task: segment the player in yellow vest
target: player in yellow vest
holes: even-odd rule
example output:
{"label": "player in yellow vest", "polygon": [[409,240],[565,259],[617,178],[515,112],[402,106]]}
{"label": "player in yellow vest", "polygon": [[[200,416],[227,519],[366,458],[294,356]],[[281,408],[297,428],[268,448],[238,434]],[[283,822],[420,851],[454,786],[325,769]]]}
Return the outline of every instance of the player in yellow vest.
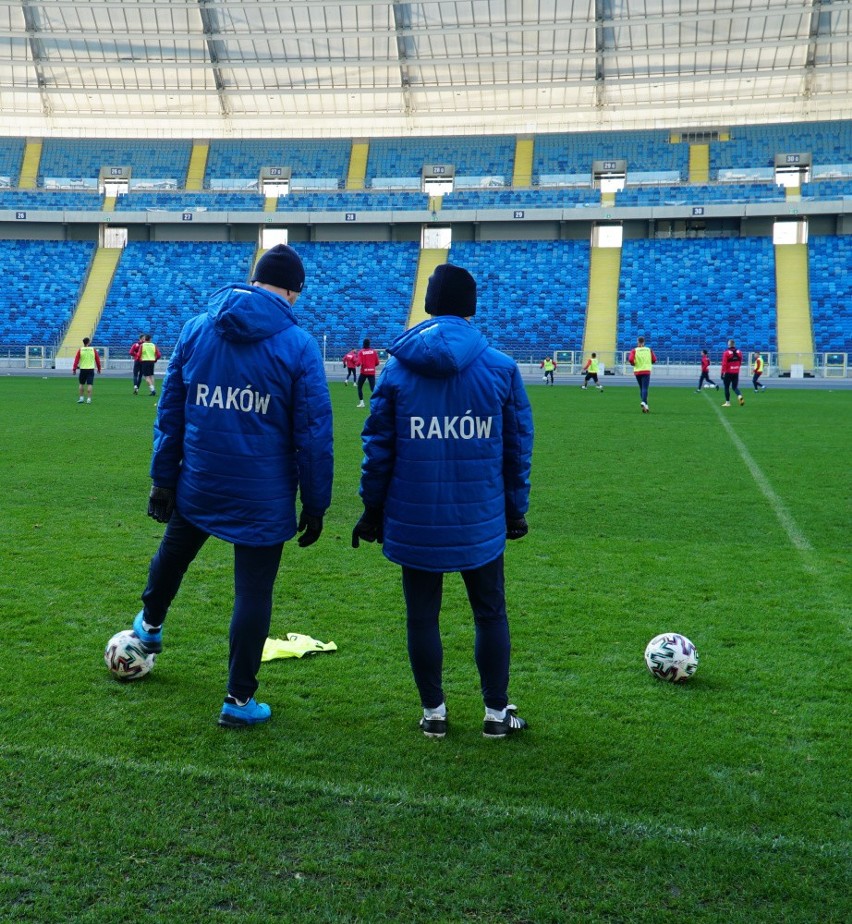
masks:
{"label": "player in yellow vest", "polygon": [[629,354],[628,361],[633,368],[635,377],[640,389],[641,409],[643,413],[649,413],[648,398],[648,391],[652,367],[657,358],[651,349],[645,345],[645,338],[640,336],[637,341],[637,345]]}
{"label": "player in yellow vest", "polygon": [[765,369],[765,364],[760,352],[755,352],[752,368],[753,376],[752,381],[755,393],[765,390],[766,386],[760,384],[759,380]]}
{"label": "player in yellow vest", "polygon": [[[72,375],[78,372],[79,392],[78,403],[84,403],[91,404],[95,371],[101,373],[101,364],[98,352],[92,347],[90,338],[86,337],[83,341],[83,346],[79,348],[75,356],[72,367]],[[84,390],[88,387],[88,397],[84,399]]]}
{"label": "player in yellow vest", "polygon": [[598,382],[599,362],[594,351],[584,365],[582,370],[585,374],[584,382],[580,389],[586,389],[590,380],[593,380],[599,391],[603,392],[603,386]]}
{"label": "player in yellow vest", "polygon": [[556,362],[548,355],[540,364],[540,368],[544,369],[544,381],[553,387],[554,384],[554,373],[557,366]]}
{"label": "player in yellow vest", "polygon": [[154,380],[154,370],[156,361],[162,356],[161,352],[153,342],[150,334],[146,334],[144,342],[142,344],[140,354],[142,375],[149,387],[151,396],[156,395]]}

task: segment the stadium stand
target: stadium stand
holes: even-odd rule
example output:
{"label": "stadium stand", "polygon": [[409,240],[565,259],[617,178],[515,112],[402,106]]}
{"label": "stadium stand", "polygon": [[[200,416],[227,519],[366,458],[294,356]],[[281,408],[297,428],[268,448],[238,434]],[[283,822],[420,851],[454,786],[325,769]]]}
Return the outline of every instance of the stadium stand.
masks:
{"label": "stadium stand", "polygon": [[536,136],[533,169],[533,182],[544,186],[570,177],[591,179],[593,160],[623,159],[627,161],[628,177],[631,172],[676,172],[682,180],[688,176],[688,144],[671,144],[669,131],[661,130],[639,130],[633,131],[558,133]]}
{"label": "stadium stand", "polygon": [[176,191],[172,192],[132,192],[116,196],[115,212],[150,210],[181,211],[203,210],[220,211],[263,211],[265,200],[262,195],[243,192],[190,192]]}
{"label": "stadium stand", "polygon": [[99,211],[103,208],[103,196],[95,192],[55,190],[26,190],[0,189],[0,210],[51,211],[78,211],[82,210]]}
{"label": "stadium stand", "polygon": [[[385,346],[404,329],[408,316],[419,247],[416,243],[298,243],[298,249],[308,271],[305,289],[295,308],[300,324],[322,343],[325,336],[329,356],[341,355],[367,335],[378,345]],[[142,328],[150,331],[166,356],[173,348],[184,322],[204,309],[208,297],[220,286],[249,279],[254,250],[251,244],[163,242],[159,243],[130,243],[124,251],[94,338],[101,345],[124,348]]]}
{"label": "stadium stand", "polygon": [[775,286],[773,245],[769,238],[726,238],[695,240],[624,240],[619,292],[618,350],[630,350],[638,335],[645,335],[656,351],[695,351],[704,348],[717,349],[731,336],[745,349],[775,350]]}
{"label": "stadium stand", "polygon": [[852,178],[847,180],[839,179],[823,179],[803,184],[801,188],[801,194],[803,198],[833,199],[840,199],[852,197]]}
{"label": "stadium stand", "polygon": [[517,209],[591,207],[601,206],[601,191],[588,187],[569,187],[558,189],[500,189],[460,190],[443,196],[442,210]]}
{"label": "stadium stand", "polygon": [[328,211],[347,212],[370,211],[407,211],[428,209],[429,198],[426,194],[418,192],[392,192],[372,191],[356,192],[349,191],[329,193],[294,193],[278,198],[277,211]]}
{"label": "stadium stand", "polygon": [[4,282],[0,294],[0,342],[5,347],[23,347],[36,344],[50,345],[58,339],[73,315],[95,248],[94,242],[79,242],[24,240],[0,240],[0,269]]}
{"label": "stadium stand", "polygon": [[817,351],[852,352],[852,265],[852,236],[812,236],[809,242],[809,278],[814,346]]}
{"label": "stadium stand", "polygon": [[764,125],[737,126],[731,129],[729,141],[710,143],[711,177],[720,169],[774,167],[774,156],[781,153],[811,153],[815,164],[852,164],[852,120],[825,122],[812,122],[799,125],[788,123]]}
{"label": "stadium stand", "polygon": [[124,250],[113,280],[94,339],[98,345],[125,350],[141,331],[150,332],[164,354],[170,354],[185,321],[204,310],[209,296],[222,285],[248,280],[255,248],[252,244],[211,242],[130,242]]}
{"label": "stadium stand", "polygon": [[449,254],[449,262],[464,266],[477,279],[478,301],[476,322],[493,346],[521,360],[528,361],[557,349],[577,349],[581,348],[588,292],[590,245],[585,241],[528,241],[461,242],[453,244]]}
{"label": "stadium stand", "polygon": [[25,145],[24,138],[6,137],[0,139],[0,187],[5,186],[16,187],[18,183]]}
{"label": "stadium stand", "polygon": [[311,181],[321,186],[342,186],[346,174],[351,142],[345,139],[249,140],[215,139],[210,142],[205,179],[205,188],[214,188],[219,181],[234,181],[257,182],[262,166],[290,166],[293,186],[300,187]]}
{"label": "stadium stand", "polygon": [[454,166],[456,178],[472,178],[484,182],[492,181],[501,185],[511,180],[516,137],[507,135],[463,137],[452,136],[398,139],[388,138],[373,139],[370,143],[366,177],[367,185],[379,185],[376,181],[417,180],[418,187],[424,164],[445,164]]}
{"label": "stadium stand", "polygon": [[45,186],[48,180],[97,181],[101,167],[109,165],[131,166],[133,180],[177,180],[177,185],[182,186],[185,178],[192,146],[192,141],[176,139],[166,140],[74,139],[45,138],[42,151],[38,185]]}
{"label": "stadium stand", "polygon": [[381,242],[311,242],[295,244],[306,268],[306,284],[295,309],[300,325],[314,335],[331,360],[340,358],[350,349],[361,344],[364,337],[369,337],[376,348],[385,348],[405,329],[409,314],[419,252],[419,244],[412,242],[391,243]]}
{"label": "stadium stand", "polygon": [[686,205],[737,202],[741,203],[777,201],[781,202],[785,200],[785,190],[773,183],[733,183],[692,184],[627,187],[616,193],[616,206],[647,207],[666,205]]}
{"label": "stadium stand", "polygon": [[[626,159],[629,185],[615,195],[615,205],[649,209],[655,206],[788,201],[790,193],[773,182],[772,169],[776,152],[812,152],[815,178],[800,189],[802,200],[840,200],[852,196],[852,120],[839,122],[732,127],[729,141],[709,141],[713,172],[729,170],[724,182],[686,183],[689,143],[672,143],[668,130],[561,133],[534,138],[534,181],[550,183],[527,189],[510,189],[516,137],[376,138],[368,143],[367,190],[343,190],[352,143],[347,140],[211,140],[203,192],[134,189],[116,199],[115,211],[262,211],[272,205],[253,189],[262,166],[290,166],[294,172],[291,193],[276,200],[280,225],[294,212],[389,212],[429,210],[430,198],[419,190],[420,170],[425,163],[451,163],[456,167],[457,190],[442,197],[441,211],[589,208],[601,205],[601,191],[591,187],[591,160]],[[768,238],[625,239],[619,291],[618,349],[629,349],[643,330],[659,351],[681,352],[713,347],[731,334],[748,348],[776,350],[773,248]],[[448,258],[471,268],[491,303],[477,319],[497,348],[528,358],[553,349],[579,349],[583,340],[590,250],[586,241],[455,242]],[[311,242],[297,244],[311,268],[305,293],[298,305],[300,316],[334,356],[368,336],[384,347],[406,326],[419,250],[414,243]],[[185,319],[200,310],[211,291],[222,284],[247,279],[254,251],[253,244],[137,242],[131,242],[122,256],[95,339],[120,348],[143,327],[150,326],[165,351],[171,348]],[[192,141],[45,139],[38,180],[49,188],[15,189],[25,148],[23,137],[0,141],[0,211],[102,211],[105,199],[92,188],[103,165],[130,164],[134,179],[182,183],[192,149]],[[0,312],[3,344],[53,342],[67,325],[95,244],[27,241],[34,249],[21,257],[12,249],[26,242],[6,241],[3,259],[11,270],[22,264],[39,283],[33,298],[32,324],[22,325],[16,305],[31,303],[12,298]],[[850,237],[814,236],[808,247],[815,350],[852,350],[850,273]],[[72,274],[68,286],[58,296],[47,269],[32,275],[31,267],[54,263],[67,246]],[[525,293],[519,305],[506,301],[513,288]],[[55,189],[56,178],[75,188]],[[661,182],[669,175],[681,176],[681,182]]]}

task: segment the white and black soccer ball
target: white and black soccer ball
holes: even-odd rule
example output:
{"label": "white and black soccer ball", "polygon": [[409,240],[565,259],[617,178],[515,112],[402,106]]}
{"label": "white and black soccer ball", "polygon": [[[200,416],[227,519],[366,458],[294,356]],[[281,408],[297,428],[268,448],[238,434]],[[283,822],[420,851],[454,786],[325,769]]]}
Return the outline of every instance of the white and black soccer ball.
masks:
{"label": "white and black soccer ball", "polygon": [[661,680],[676,683],[684,683],[695,674],[698,664],[698,655],[694,644],[685,636],[675,633],[664,633],[654,637],[647,645],[644,654],[646,664],[652,675]]}
{"label": "white and black soccer ball", "polygon": [[145,651],[141,645],[140,640],[132,630],[128,629],[116,633],[107,643],[104,653],[104,660],[109,670],[116,679],[126,681],[139,679],[147,675],[153,668],[156,655]]}

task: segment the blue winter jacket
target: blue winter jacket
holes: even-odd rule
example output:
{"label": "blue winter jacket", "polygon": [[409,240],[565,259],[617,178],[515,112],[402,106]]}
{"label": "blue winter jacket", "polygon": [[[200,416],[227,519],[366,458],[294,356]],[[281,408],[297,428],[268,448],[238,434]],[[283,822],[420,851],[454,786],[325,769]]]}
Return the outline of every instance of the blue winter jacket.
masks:
{"label": "blue winter jacket", "polygon": [[533,430],[531,409],[516,362],[490,347],[482,334],[466,320],[453,316],[436,316],[401,334],[389,350],[391,355],[371,399],[371,410],[362,434],[364,450],[360,494],[366,507],[384,508],[384,554],[393,562],[423,570],[444,572],[474,569],[495,560],[504,550],[507,520],[522,517],[528,509]]}
{"label": "blue winter jacket", "polygon": [[155,485],[176,489],[176,508],[188,521],[224,541],[251,546],[269,546],[291,539],[296,532],[295,502],[298,490],[305,513],[323,516],[330,503],[333,474],[332,409],[321,354],[314,339],[298,327],[289,302],[260,287],[240,284],[220,288],[212,297],[207,313],[190,320],[183,328],[164,379],[154,430],[154,448],[150,472]]}

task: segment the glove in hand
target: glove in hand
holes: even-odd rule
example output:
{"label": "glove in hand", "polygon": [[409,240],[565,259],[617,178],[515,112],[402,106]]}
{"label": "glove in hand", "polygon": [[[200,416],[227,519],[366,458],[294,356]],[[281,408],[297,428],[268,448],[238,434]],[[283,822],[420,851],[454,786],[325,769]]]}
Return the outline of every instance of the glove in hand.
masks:
{"label": "glove in hand", "polygon": [[523,516],[519,518],[507,520],[507,525],[506,538],[509,540],[517,540],[527,535],[529,528],[526,520]]}
{"label": "glove in hand", "polygon": [[303,548],[311,545],[315,543],[321,535],[323,528],[323,516],[317,516],[309,515],[302,509],[298,526],[298,532],[302,534],[297,541],[299,546]]}
{"label": "glove in hand", "polygon": [[167,523],[171,517],[175,506],[175,492],[173,489],[165,488],[154,485],[151,490],[148,503],[147,515],[152,518],[161,523]]}
{"label": "glove in hand", "polygon": [[365,508],[364,512],[354,528],[352,535],[352,548],[359,548],[359,540],[372,543],[377,541],[380,545],[383,541],[383,522],[384,516],[382,508]]}

